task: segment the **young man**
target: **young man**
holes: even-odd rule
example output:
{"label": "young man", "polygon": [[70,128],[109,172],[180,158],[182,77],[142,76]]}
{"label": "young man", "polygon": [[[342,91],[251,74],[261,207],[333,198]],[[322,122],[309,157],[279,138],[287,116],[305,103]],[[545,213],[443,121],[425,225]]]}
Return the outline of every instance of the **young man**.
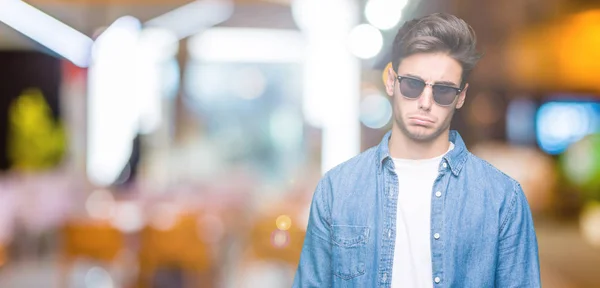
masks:
{"label": "young man", "polygon": [[529,206],[519,183],[470,153],[457,131],[448,130],[454,111],[463,107],[468,87],[466,78],[477,62],[476,39],[473,29],[461,19],[447,14],[433,14],[405,23],[394,40],[392,66],[387,68],[386,90],[393,103],[394,125],[378,145],[327,172],[318,184],[312,201],[309,222],[299,265],[293,287],[540,287],[539,265],[537,241]]}

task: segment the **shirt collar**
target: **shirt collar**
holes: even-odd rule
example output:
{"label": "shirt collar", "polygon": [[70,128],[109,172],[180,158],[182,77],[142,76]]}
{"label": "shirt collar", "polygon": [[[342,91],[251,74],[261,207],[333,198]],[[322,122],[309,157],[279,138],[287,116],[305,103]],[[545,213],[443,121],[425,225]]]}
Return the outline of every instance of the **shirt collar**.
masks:
{"label": "shirt collar", "polygon": [[[451,130],[449,134],[449,141],[454,144],[454,148],[444,155],[443,159],[447,162],[453,174],[457,176],[460,172],[467,158],[466,158],[468,151],[464,142],[462,138],[459,133],[455,130]],[[385,160],[390,160],[392,159],[389,152],[389,140],[391,136],[391,129],[383,137],[377,149],[377,158],[378,156],[377,167],[379,172],[382,167]]]}

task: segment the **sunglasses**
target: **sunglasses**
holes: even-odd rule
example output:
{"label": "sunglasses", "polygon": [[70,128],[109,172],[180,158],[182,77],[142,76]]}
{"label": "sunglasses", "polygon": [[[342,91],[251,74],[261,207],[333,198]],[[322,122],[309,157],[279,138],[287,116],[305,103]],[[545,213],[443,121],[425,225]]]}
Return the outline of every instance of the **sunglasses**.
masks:
{"label": "sunglasses", "polygon": [[411,77],[403,76],[397,76],[398,81],[401,94],[406,98],[413,100],[418,99],[422,94],[426,86],[431,86],[432,90],[433,98],[436,103],[441,106],[448,106],[452,104],[455,100],[457,95],[462,92],[463,89],[443,84],[429,84],[424,81],[420,79]]}

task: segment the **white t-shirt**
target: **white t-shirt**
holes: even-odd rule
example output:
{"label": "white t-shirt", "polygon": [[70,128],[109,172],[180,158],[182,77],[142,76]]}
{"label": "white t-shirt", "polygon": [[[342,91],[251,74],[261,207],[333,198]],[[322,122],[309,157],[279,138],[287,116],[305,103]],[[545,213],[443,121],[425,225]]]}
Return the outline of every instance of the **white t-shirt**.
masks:
{"label": "white t-shirt", "polygon": [[[393,159],[398,180],[399,193],[398,198],[396,226],[396,237],[391,288],[409,287],[414,288],[425,287],[429,288],[433,287],[430,239],[431,200],[433,187],[433,183],[438,176],[439,166],[444,154],[434,158],[418,160],[400,159]],[[450,143],[449,151],[453,149],[454,145]]]}

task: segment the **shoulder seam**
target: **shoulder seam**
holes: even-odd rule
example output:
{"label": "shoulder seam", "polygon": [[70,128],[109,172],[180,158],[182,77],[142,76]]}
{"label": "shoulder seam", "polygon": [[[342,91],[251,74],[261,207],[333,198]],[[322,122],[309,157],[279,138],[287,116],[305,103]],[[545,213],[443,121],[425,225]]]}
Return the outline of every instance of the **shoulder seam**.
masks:
{"label": "shoulder seam", "polygon": [[500,226],[499,231],[501,234],[508,221],[508,220],[513,212],[516,205],[517,197],[518,190],[517,187],[519,184],[515,181],[513,184],[513,192],[511,193],[512,197],[509,205],[510,205],[509,209],[505,217]]}
{"label": "shoulder seam", "polygon": [[[328,185],[326,186],[330,189],[327,190],[331,190],[330,178],[329,177],[328,173],[325,173],[327,174],[323,177],[323,181],[329,182],[327,183],[323,183],[319,184],[320,199],[321,203],[323,206],[325,214],[326,217],[324,219],[327,224],[331,227],[332,226],[331,221],[331,210],[329,206],[331,204],[325,198],[325,193],[331,193],[332,191],[324,191],[323,186],[324,185]],[[331,195],[330,195],[326,198],[330,198]]]}

